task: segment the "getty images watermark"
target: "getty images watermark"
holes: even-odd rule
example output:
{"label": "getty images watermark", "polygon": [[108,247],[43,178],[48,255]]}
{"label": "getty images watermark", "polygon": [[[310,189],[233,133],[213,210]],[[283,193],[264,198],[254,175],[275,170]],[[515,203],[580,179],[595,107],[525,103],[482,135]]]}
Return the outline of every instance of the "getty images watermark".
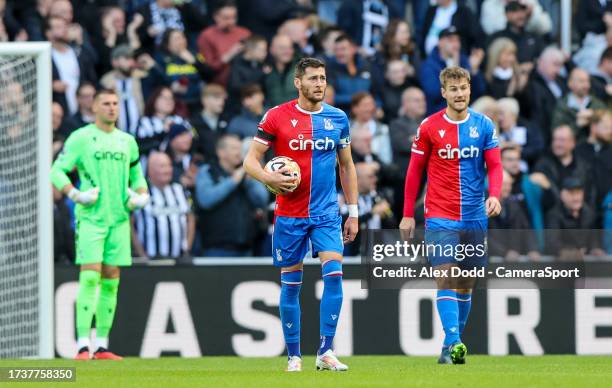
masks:
{"label": "getty images watermark", "polygon": [[369,230],[362,239],[363,288],[375,289],[436,287],[436,281],[444,278],[457,279],[470,277],[477,279],[476,288],[612,288],[612,255],[608,255],[600,247],[604,237],[601,231],[543,231],[521,230],[469,231],[417,231],[411,239],[401,235],[398,230]]}

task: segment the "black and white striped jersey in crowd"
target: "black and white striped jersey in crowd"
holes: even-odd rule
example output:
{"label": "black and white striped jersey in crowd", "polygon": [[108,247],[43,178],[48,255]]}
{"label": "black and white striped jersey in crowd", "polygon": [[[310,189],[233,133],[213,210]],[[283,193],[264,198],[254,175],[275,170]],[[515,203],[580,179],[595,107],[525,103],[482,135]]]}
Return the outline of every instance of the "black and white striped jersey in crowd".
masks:
{"label": "black and white striped jersey in crowd", "polygon": [[169,122],[177,124],[181,124],[191,128],[189,122],[180,116],[176,115],[171,115],[164,119],[154,116],[142,116],[139,121],[137,128],[132,134],[138,139],[143,139],[158,136],[166,131],[166,123]]}
{"label": "black and white striped jersey in crowd", "polygon": [[149,185],[151,199],[148,205],[135,213],[135,225],[137,236],[149,257],[154,258],[177,258],[187,251],[187,233],[188,229],[187,216],[191,211],[188,195],[179,183],[172,183],[161,189],[153,185]]}

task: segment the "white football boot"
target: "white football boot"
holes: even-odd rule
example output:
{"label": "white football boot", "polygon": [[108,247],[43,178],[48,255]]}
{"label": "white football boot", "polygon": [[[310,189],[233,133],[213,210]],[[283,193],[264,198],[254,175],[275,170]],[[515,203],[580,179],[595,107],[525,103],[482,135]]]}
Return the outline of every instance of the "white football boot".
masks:
{"label": "white football boot", "polygon": [[317,355],[316,362],[316,370],[344,371],[348,371],[348,366],[340,362],[331,349],[330,349],[321,355]]}
{"label": "white football boot", "polygon": [[286,371],[289,372],[301,372],[302,370],[302,360],[300,357],[296,356],[291,356],[288,360],[288,365]]}

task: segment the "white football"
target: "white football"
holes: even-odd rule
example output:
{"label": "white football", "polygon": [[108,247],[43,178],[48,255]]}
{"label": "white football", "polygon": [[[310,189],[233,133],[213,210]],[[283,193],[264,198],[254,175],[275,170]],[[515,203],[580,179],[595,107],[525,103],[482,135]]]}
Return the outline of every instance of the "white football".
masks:
{"label": "white football", "polygon": [[[283,174],[298,179],[295,188],[291,191],[294,191],[299,185],[301,181],[301,171],[299,165],[291,158],[284,156],[277,156],[272,159],[265,165],[264,170],[268,172],[272,172],[277,171],[281,169],[286,166],[289,167],[289,171]],[[282,195],[282,193],[278,191],[267,185],[266,184],[266,188],[272,193],[276,195]]]}

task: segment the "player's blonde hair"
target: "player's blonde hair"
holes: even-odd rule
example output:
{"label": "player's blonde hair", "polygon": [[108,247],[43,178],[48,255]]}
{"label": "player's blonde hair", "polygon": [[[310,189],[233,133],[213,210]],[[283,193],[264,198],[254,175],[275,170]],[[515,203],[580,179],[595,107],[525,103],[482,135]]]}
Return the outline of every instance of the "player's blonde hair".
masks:
{"label": "player's blonde hair", "polygon": [[445,90],[448,80],[458,80],[467,79],[468,83],[472,82],[471,81],[471,77],[469,71],[463,68],[456,66],[451,66],[444,69],[439,76],[439,80],[441,85]]}

